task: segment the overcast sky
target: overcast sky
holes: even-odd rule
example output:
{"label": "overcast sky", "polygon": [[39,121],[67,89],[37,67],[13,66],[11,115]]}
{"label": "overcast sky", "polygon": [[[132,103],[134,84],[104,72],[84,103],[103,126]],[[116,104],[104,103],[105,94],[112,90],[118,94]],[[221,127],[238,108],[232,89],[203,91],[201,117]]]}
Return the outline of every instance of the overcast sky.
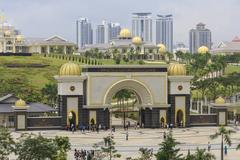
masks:
{"label": "overcast sky", "polygon": [[188,33],[191,28],[195,28],[195,25],[199,22],[205,23],[207,28],[209,28],[212,32],[212,37],[214,42],[225,41],[231,40],[235,36],[240,34],[240,0],[0,0],[0,9],[6,17],[9,23],[13,25],[23,33],[27,37],[48,37],[56,34],[60,35],[69,40],[75,41],[75,20],[81,17],[88,17],[94,26],[100,23],[104,19],[114,22],[118,22],[124,27],[131,28],[131,13],[136,12],[152,12],[153,19],[158,14],[173,14],[174,18],[174,42],[183,42],[188,44]]}

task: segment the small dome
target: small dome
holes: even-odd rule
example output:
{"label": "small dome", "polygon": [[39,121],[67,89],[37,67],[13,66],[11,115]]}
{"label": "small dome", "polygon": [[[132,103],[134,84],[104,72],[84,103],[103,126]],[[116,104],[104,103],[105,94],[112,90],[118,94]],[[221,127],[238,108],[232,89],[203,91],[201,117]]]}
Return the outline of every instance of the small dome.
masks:
{"label": "small dome", "polygon": [[77,64],[69,62],[64,64],[63,64],[60,69],[60,76],[73,76],[80,75],[80,73],[81,75],[80,68]]}
{"label": "small dome", "polygon": [[186,75],[186,70],[185,65],[181,64],[180,64],[174,63],[176,64],[170,64],[170,66],[168,68],[168,74],[171,76],[175,76]]}
{"label": "small dome", "polygon": [[131,31],[130,33],[129,29],[125,29],[127,28],[123,29],[120,31],[120,38],[130,38],[131,36]]}
{"label": "small dome", "polygon": [[23,41],[24,37],[23,35],[17,35],[16,37],[16,41],[20,42]]}
{"label": "small dome", "polygon": [[158,44],[157,46],[159,49],[159,53],[165,53],[166,51],[166,46],[163,44]]}
{"label": "small dome", "polygon": [[142,44],[142,40],[141,37],[137,36],[132,39],[132,43],[135,45],[141,45]]}
{"label": "small dome", "polygon": [[24,100],[20,99],[15,102],[15,107],[25,107],[26,106],[26,102]]}
{"label": "small dome", "polygon": [[8,30],[7,29],[4,33],[5,36],[10,36],[11,34],[12,33]]}
{"label": "small dome", "polygon": [[202,46],[198,48],[198,53],[201,54],[206,54],[208,51],[209,53],[209,51],[208,47],[204,46]]}
{"label": "small dome", "polygon": [[220,105],[221,104],[225,104],[225,102],[224,98],[220,97],[219,97],[215,100],[215,104],[219,104]]}

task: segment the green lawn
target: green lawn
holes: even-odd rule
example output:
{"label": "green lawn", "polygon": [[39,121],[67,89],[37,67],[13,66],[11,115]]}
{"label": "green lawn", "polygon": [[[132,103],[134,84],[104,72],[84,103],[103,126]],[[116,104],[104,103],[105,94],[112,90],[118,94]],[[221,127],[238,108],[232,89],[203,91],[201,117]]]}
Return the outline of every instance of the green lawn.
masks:
{"label": "green lawn", "polygon": [[[32,56],[28,56],[24,57],[20,56],[0,56],[0,78],[3,79],[7,78],[9,79],[13,78],[14,79],[20,77],[26,77],[26,78],[32,86],[38,90],[42,88],[46,84],[50,82],[53,82],[54,80],[53,76],[58,74],[61,65],[69,61],[50,57],[45,57],[38,55],[34,55]],[[49,66],[41,68],[25,67],[20,67],[12,68],[6,67],[6,64],[44,64],[49,65]],[[110,60],[104,59],[102,60],[98,60],[104,65],[113,65],[115,64],[114,60]],[[121,60],[121,64],[130,64],[128,65],[134,64],[138,64],[138,61],[132,62],[127,63]],[[159,64],[163,64],[162,60],[158,63],[154,63],[153,65]],[[76,62],[81,65],[82,63]]]}
{"label": "green lawn", "polygon": [[[49,83],[50,82],[54,82],[54,80],[53,76],[58,74],[60,68],[62,64],[63,64],[69,61],[50,57],[45,57],[38,55],[32,55],[34,56],[29,56],[23,57],[19,56],[0,56],[0,79],[16,79],[20,77],[25,77],[26,81],[28,81],[30,85],[31,85],[37,90],[39,90],[45,86],[45,84]],[[12,68],[6,67],[6,64],[45,64],[49,66],[47,66],[42,68],[24,67],[20,67]],[[238,66],[228,65],[225,70],[225,75],[235,72],[236,72],[240,73],[240,66]],[[113,65],[115,64],[114,60],[101,59],[103,60],[98,60],[104,65]],[[154,63],[151,61],[145,61],[145,64],[150,65],[157,65],[166,64],[165,62],[161,61],[154,61]],[[138,61],[131,62],[127,63],[121,60],[121,64],[125,65],[138,64]],[[197,91],[193,91],[192,93],[192,97],[201,97],[201,94]],[[81,65],[83,63],[76,62],[75,60],[75,63],[77,63]]]}
{"label": "green lawn", "polygon": [[238,66],[228,65],[225,70],[225,74],[230,74],[234,72],[240,73],[240,66]]}
{"label": "green lawn", "polygon": [[[52,59],[54,58],[48,58],[36,55],[32,55],[34,56],[19,57],[7,56],[0,56],[0,70],[1,78],[9,78],[26,77],[27,79],[30,83],[32,85],[38,89],[42,88],[43,86],[49,82],[54,80],[53,77],[54,75],[58,74],[59,69],[62,64],[66,63],[66,61],[64,60]],[[45,64],[49,65],[49,66],[41,68],[23,67],[15,68],[10,68],[5,66],[5,64]]]}

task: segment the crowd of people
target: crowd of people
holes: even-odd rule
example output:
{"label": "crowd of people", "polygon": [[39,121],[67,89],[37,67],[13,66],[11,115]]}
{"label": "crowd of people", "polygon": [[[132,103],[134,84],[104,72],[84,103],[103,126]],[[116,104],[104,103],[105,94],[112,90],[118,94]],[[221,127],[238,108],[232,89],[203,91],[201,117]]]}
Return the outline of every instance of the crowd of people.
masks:
{"label": "crowd of people", "polygon": [[93,159],[94,155],[94,150],[86,151],[88,150],[82,150],[84,149],[80,150],[75,149],[74,152],[74,154],[75,160],[89,160]]}

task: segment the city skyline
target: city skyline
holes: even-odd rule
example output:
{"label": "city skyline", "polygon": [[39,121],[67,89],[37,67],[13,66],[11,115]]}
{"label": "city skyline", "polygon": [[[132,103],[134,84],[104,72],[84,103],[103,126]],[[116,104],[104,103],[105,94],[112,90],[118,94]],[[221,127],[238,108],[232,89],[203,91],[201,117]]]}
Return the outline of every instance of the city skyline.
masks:
{"label": "city skyline", "polygon": [[[63,36],[70,40],[75,42],[75,21],[81,17],[86,17],[91,21],[94,28],[104,19],[114,22],[119,22],[123,28],[129,28],[131,31],[131,14],[135,12],[151,12],[154,20],[157,14],[172,14],[174,17],[174,43],[181,42],[188,44],[188,33],[190,29],[194,27],[197,23],[202,22],[207,25],[213,34],[213,43],[230,40],[235,36],[240,35],[239,29],[239,24],[235,20],[239,12],[237,8],[240,6],[240,2],[233,0],[227,1],[225,0],[220,2],[216,0],[206,1],[208,0],[196,1],[185,0],[180,2],[175,0],[168,2],[153,0],[139,3],[139,1],[134,0],[130,2],[124,0],[120,2],[114,2],[107,0],[98,1],[94,0],[88,1],[82,1],[80,2],[75,0],[67,1],[59,0],[61,1],[52,0],[48,1],[44,0],[40,2],[35,0],[33,1],[26,0],[11,2],[5,0],[1,0],[0,8],[8,20],[8,22],[15,26],[27,37],[44,37],[55,34]],[[224,20],[218,17],[224,13]],[[126,7],[125,4],[133,5],[131,7]],[[106,6],[101,8],[93,6]],[[213,8],[216,3],[218,7]],[[224,12],[227,10],[231,10],[231,12]],[[95,10],[90,10],[92,6]],[[56,1],[59,4],[56,6]],[[41,28],[36,31],[36,28]],[[55,14],[49,14],[49,12],[53,13]],[[223,30],[228,32],[222,32]]]}
{"label": "city skyline", "polygon": [[156,24],[156,44],[162,43],[163,44],[166,46],[168,51],[171,52],[173,51],[173,16],[171,15],[157,15]]}

